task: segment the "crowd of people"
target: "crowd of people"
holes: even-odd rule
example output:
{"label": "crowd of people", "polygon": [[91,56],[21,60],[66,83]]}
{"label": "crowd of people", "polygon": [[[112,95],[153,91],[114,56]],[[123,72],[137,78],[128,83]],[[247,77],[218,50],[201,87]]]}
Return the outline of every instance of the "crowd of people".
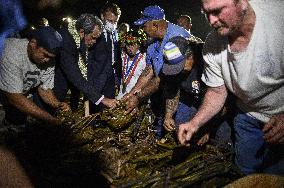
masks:
{"label": "crowd of people", "polygon": [[[201,0],[202,10],[213,29],[208,35],[205,42],[191,33],[192,24],[189,15],[180,15],[175,23],[168,22],[163,9],[157,5],[146,6],[140,18],[133,23],[123,23],[117,28],[121,12],[119,6],[113,3],[107,3],[102,7],[99,17],[88,13],[81,14],[75,22],[76,31],[80,37],[80,44],[78,49],[74,38],[68,29],[68,23],[63,23],[57,32],[52,26],[43,25],[32,31],[28,38],[8,38],[3,41],[0,68],[0,91],[1,103],[5,111],[5,117],[0,127],[1,131],[10,131],[17,132],[25,128],[28,117],[47,122],[55,126],[60,126],[62,120],[54,116],[55,110],[76,111],[82,96],[89,114],[99,112],[106,108],[115,108],[121,101],[126,104],[126,114],[135,114],[142,103],[150,103],[156,118],[157,139],[161,139],[165,132],[176,132],[180,144],[188,146],[205,144],[222,126],[231,126],[230,132],[235,151],[235,163],[244,174],[262,173],[284,174],[284,59],[284,33],[283,14],[284,3],[279,0],[266,1],[262,0],[224,0],[220,1],[210,0]],[[78,64],[80,57],[87,71],[85,77]],[[227,133],[219,131],[219,137],[225,139]],[[66,97],[69,90],[71,91],[70,102]],[[22,23],[15,30],[24,28]]]}

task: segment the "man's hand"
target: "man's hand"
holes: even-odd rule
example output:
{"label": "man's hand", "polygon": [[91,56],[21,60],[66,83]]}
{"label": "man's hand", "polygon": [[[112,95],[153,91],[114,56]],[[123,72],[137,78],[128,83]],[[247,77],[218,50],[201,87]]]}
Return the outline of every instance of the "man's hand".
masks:
{"label": "man's hand", "polygon": [[210,137],[210,133],[206,133],[198,140],[197,145],[200,146],[201,146],[208,142]]}
{"label": "man's hand", "polygon": [[175,129],[175,122],[173,118],[171,117],[169,117],[165,116],[164,125],[163,123],[164,128],[168,131],[174,131]]}
{"label": "man's hand", "polygon": [[112,99],[104,97],[102,101],[100,102],[103,104],[108,108],[112,109],[116,107],[118,103],[119,102],[115,99]]}
{"label": "man's hand", "polygon": [[191,121],[180,125],[179,124],[178,134],[178,138],[179,140],[182,145],[190,146],[190,143],[189,143],[196,132],[197,132],[199,128],[196,124],[195,126]]}
{"label": "man's hand", "polygon": [[[137,92],[135,91],[131,91],[133,92],[128,93],[125,95],[123,97],[120,101],[125,103],[126,105],[126,110],[125,114],[130,114],[131,116],[136,114],[138,111],[139,100],[137,96],[133,94]],[[137,102],[136,100],[137,98]]]}
{"label": "man's hand", "polygon": [[266,142],[273,144],[284,144],[284,114],[279,114],[274,116],[273,116],[268,123],[266,123],[263,129],[264,134],[264,138]]}
{"label": "man's hand", "polygon": [[64,112],[69,111],[71,110],[70,106],[66,103],[64,102],[60,102],[58,106],[59,109]]}
{"label": "man's hand", "polygon": [[131,114],[133,114],[133,110],[135,110],[138,106],[139,104],[139,100],[137,96],[135,95],[130,96],[132,97],[127,98],[125,102],[126,104],[126,110],[125,114],[129,114],[131,111]]}
{"label": "man's hand", "polygon": [[123,102],[127,102],[126,101],[130,99],[128,98],[130,98],[134,95],[131,91],[131,93],[128,93],[123,96],[122,99],[119,99]]}

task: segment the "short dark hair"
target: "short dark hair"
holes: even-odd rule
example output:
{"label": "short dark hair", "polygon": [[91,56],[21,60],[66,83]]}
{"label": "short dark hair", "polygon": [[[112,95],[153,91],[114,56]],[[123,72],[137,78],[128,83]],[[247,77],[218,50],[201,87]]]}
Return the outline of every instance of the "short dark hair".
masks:
{"label": "short dark hair", "polygon": [[111,3],[107,2],[102,8],[101,10],[101,14],[103,14],[108,11],[112,12],[114,15],[119,16],[121,15],[121,11],[120,7],[116,4],[115,3]]}
{"label": "short dark hair", "polygon": [[95,26],[98,26],[102,32],[103,28],[103,24],[101,20],[96,16],[95,16],[92,14],[86,14],[88,13],[80,15],[80,16],[77,20],[75,24],[75,27],[78,32],[81,29],[83,29],[86,34],[88,34],[92,32]]}
{"label": "short dark hair", "polygon": [[188,15],[183,14],[185,15],[180,15],[179,18],[186,18],[191,25],[191,17]]}

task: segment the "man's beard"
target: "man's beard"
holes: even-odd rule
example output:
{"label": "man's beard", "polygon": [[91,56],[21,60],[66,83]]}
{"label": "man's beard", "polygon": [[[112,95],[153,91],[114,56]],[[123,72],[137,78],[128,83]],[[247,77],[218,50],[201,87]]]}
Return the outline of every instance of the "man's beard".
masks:
{"label": "man's beard", "polygon": [[220,36],[226,36],[235,35],[240,29],[244,21],[244,20],[247,10],[243,10],[237,14],[237,19],[235,20],[235,24],[230,26],[229,26],[225,23],[221,23],[219,27],[215,28],[215,29]]}
{"label": "man's beard", "polygon": [[229,31],[229,28],[223,27],[224,26],[216,28],[215,27],[216,32],[221,36],[224,36],[228,35],[228,32],[225,32],[225,30]]}

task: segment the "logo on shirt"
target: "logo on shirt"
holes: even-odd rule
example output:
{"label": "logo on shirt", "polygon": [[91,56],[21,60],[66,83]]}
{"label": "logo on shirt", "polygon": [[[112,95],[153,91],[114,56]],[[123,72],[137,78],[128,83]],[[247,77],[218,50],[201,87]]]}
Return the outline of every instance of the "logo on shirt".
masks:
{"label": "logo on shirt", "polygon": [[35,87],[39,85],[40,83],[39,79],[38,78],[40,74],[40,71],[36,71],[32,72],[33,71],[28,71],[25,73],[25,77],[23,83],[24,85],[23,89],[25,93],[26,92],[30,90],[30,89]]}

